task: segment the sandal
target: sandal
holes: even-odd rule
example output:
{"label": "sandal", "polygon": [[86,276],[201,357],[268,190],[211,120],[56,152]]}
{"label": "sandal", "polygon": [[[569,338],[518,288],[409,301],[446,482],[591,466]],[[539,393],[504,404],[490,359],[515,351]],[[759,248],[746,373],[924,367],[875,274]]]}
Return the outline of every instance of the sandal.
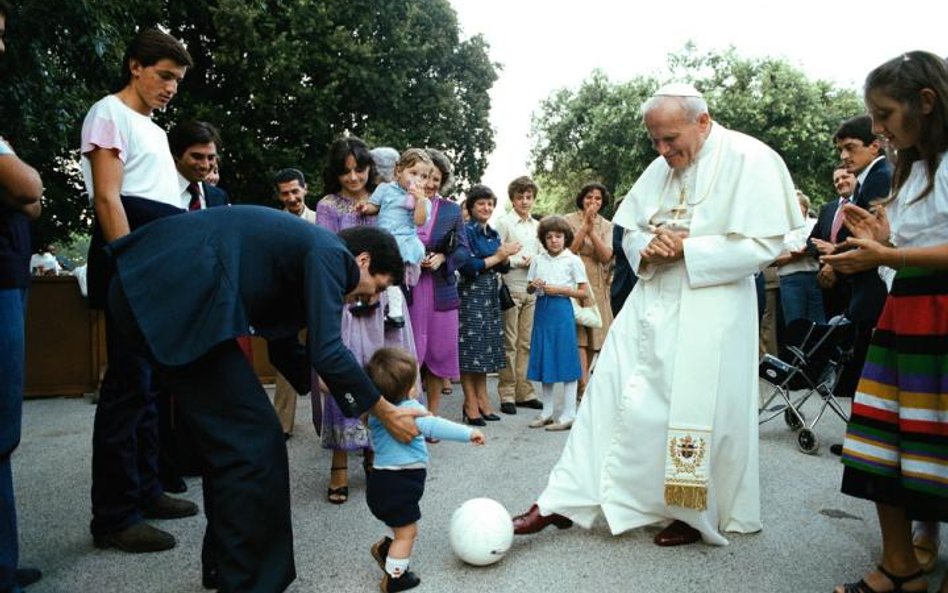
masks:
{"label": "sandal", "polygon": [[924,534],[916,533],[913,540],[914,553],[923,573],[929,573],[933,571],[937,563],[938,557],[938,542]]}
{"label": "sandal", "polygon": [[[334,488],[330,486],[327,493],[327,500],[332,504],[340,505],[347,502],[349,491],[347,485]],[[347,471],[349,467],[345,466],[339,467],[332,467],[330,472],[343,471]]]}
{"label": "sandal", "polygon": [[886,591],[879,591],[869,586],[865,579],[861,579],[855,583],[844,584],[843,589],[844,593],[923,593],[927,591],[927,582],[925,588],[906,590],[902,586],[923,577],[924,573],[920,570],[906,576],[900,577],[892,574],[880,564],[876,569],[893,584],[893,588]]}

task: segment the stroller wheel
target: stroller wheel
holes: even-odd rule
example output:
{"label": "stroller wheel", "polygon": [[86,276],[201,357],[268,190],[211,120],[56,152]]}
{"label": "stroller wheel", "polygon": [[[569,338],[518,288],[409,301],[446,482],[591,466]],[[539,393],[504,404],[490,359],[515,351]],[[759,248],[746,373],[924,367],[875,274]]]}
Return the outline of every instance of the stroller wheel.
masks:
{"label": "stroller wheel", "polygon": [[799,413],[799,417],[794,412],[794,410],[788,407],[784,412],[784,418],[785,422],[790,429],[795,431],[801,428],[803,425],[801,418],[805,421],[805,418],[801,410]]}
{"label": "stroller wheel", "polygon": [[819,439],[813,431],[807,428],[802,428],[797,435],[797,439],[798,449],[802,452],[809,454],[815,454],[819,448]]}

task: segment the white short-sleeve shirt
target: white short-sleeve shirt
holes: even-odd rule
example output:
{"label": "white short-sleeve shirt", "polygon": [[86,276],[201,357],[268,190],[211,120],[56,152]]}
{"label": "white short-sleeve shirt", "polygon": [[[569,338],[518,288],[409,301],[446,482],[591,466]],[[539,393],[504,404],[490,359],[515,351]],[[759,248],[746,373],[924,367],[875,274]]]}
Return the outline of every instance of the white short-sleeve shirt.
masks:
{"label": "white short-sleeve shirt", "polygon": [[165,132],[147,116],[133,110],[120,101],[115,95],[108,95],[94,104],[84,119],[81,136],[81,167],[85,185],[91,200],[93,196],[93,188],[91,166],[87,154],[97,148],[114,149],[124,164],[121,194],[157,201],[181,208],[180,190],[178,186],[178,175]]}
{"label": "white short-sleeve shirt", "polygon": [[584,266],[580,257],[565,248],[561,253],[554,257],[544,250],[533,259],[527,276],[528,282],[536,278],[540,278],[547,284],[558,286],[568,286],[575,289],[578,284],[588,282]]}

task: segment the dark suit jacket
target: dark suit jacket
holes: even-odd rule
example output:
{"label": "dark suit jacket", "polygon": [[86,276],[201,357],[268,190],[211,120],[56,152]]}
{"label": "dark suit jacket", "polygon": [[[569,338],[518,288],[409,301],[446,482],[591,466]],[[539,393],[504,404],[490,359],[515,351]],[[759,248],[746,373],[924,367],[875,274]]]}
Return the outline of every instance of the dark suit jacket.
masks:
{"label": "dark suit jacket", "polygon": [[[269,340],[271,360],[300,393],[308,392],[309,366],[319,372],[345,415],[358,416],[378,401],[379,393],[341,339],[341,323],[345,295],[357,285],[361,273],[343,242],[330,231],[274,209],[255,206],[235,206],[227,208],[213,208],[156,221],[108,245],[125,295],[153,357],[160,365],[179,366],[195,361],[219,343],[253,332]],[[308,365],[302,348],[296,342],[298,331],[307,327]]]}
{"label": "dark suit jacket", "polygon": [[817,222],[807,240],[806,251],[809,255],[815,258],[819,258],[820,254],[812,242],[814,238],[826,241],[830,241],[833,221],[839,206],[839,198],[836,199],[823,205],[820,209],[817,218]]}
{"label": "dark suit jacket", "polygon": [[205,199],[205,203],[208,208],[220,206],[225,206],[231,204],[230,198],[227,192],[205,182],[201,182]]}
{"label": "dark suit jacket", "polygon": [[[114,265],[106,250],[106,241],[96,218],[93,224],[93,231],[89,247],[87,262],[87,275],[89,306],[95,309],[105,309],[109,285],[114,274]],[[131,196],[121,196],[121,200],[131,231],[159,218],[186,213],[187,211],[167,204],[148,199]]]}
{"label": "dark suit jacket", "polygon": [[615,257],[615,265],[613,278],[610,290],[611,304],[614,317],[618,314],[635,285],[637,278],[630,264],[622,247],[622,239],[625,228],[614,224],[613,231],[613,250]]}
{"label": "dark suit jacket", "polygon": [[[878,275],[877,267],[866,271],[847,276],[853,293],[847,315],[851,321],[875,324],[881,312],[887,293],[886,286]],[[892,166],[885,158],[874,164],[862,183],[857,186],[852,202],[868,211],[873,201],[888,197],[891,189]],[[839,231],[838,241],[843,241],[850,234],[845,227]]]}

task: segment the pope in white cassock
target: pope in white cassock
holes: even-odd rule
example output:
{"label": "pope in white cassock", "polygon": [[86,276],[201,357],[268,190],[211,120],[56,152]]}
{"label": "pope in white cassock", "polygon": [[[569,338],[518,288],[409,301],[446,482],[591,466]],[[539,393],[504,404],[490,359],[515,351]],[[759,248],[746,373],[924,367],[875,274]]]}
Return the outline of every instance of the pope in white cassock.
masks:
{"label": "pope in white cassock", "polygon": [[564,529],[574,521],[587,529],[602,512],[613,534],[649,524],[672,521],[654,540],[658,545],[681,545],[702,539],[709,544],[726,545],[722,532],[750,533],[761,530],[758,466],[757,378],[758,334],[754,274],[778,257],[785,232],[803,225],[792,180],[780,156],[760,141],[712,122],[703,96],[690,85],[672,84],[662,88],[642,106],[643,119],[653,145],[659,155],[639,178],[618,209],[613,221],[624,228],[623,248],[639,280],[611,328],[564,450],[535,506],[514,520],[516,534],[534,533],[552,524]]}

